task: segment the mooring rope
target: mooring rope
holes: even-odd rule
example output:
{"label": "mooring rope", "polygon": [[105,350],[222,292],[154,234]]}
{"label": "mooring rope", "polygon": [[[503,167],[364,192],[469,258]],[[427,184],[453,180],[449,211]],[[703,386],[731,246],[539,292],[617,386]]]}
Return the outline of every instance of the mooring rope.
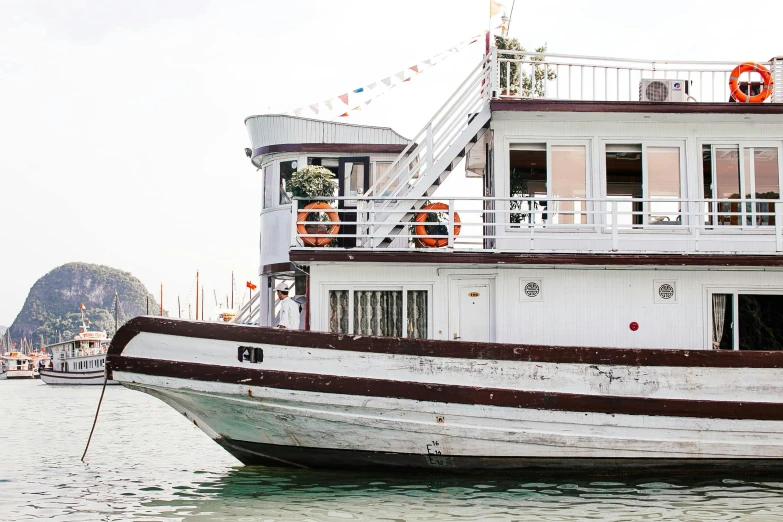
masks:
{"label": "mooring rope", "polygon": [[97,423],[97,420],[101,405],[104,395],[107,384],[108,378],[108,372],[105,371],[105,377],[99,401],[91,430],[88,439],[84,452],[81,458],[81,461],[84,462],[85,457],[88,450],[95,427]]}

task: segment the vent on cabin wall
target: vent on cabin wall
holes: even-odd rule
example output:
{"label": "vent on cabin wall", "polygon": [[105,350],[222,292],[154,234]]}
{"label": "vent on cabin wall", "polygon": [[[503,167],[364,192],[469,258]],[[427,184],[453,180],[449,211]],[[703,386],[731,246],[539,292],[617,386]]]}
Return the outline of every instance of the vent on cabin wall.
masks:
{"label": "vent on cabin wall", "polygon": [[655,280],[654,283],[655,302],[659,304],[672,304],[677,303],[677,285],[675,280]]}
{"label": "vent on cabin wall", "polygon": [[520,278],[520,302],[543,301],[543,293],[542,280],[540,279]]}

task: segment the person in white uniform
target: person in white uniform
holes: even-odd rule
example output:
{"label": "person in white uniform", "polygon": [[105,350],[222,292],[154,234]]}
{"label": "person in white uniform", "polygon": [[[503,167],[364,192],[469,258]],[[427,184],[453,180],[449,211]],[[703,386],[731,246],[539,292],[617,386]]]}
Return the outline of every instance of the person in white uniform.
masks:
{"label": "person in white uniform", "polygon": [[278,322],[278,327],[285,329],[299,329],[300,319],[299,317],[300,313],[299,306],[293,299],[288,296],[288,288],[285,283],[280,282],[276,287],[278,297],[281,301]]}

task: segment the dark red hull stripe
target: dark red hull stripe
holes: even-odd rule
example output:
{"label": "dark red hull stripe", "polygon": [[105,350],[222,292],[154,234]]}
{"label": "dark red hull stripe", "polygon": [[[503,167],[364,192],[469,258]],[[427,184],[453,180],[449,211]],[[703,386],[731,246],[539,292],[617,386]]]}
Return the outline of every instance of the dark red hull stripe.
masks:
{"label": "dark red hull stripe", "polygon": [[759,403],[587,395],[536,391],[518,391],[505,389],[423,383],[417,382],[279,371],[258,369],[258,365],[235,367],[110,355],[108,364],[112,372],[121,371],[146,375],[210,382],[237,384],[298,391],[341,394],[369,397],[378,397],[447,403],[575,412],[730,419],[783,420],[783,403]]}
{"label": "dark red hull stripe", "polygon": [[492,470],[518,470],[572,475],[576,469],[582,474],[624,474],[653,473],[702,474],[706,471],[727,471],[733,474],[752,474],[770,472],[780,472],[783,468],[783,459],[691,459],[627,458],[560,458],[461,456],[398,453],[274,445],[220,438],[215,441],[246,465],[340,469],[364,469],[405,468],[428,469],[434,471],[455,471],[478,472]]}
{"label": "dark red hull stripe", "polygon": [[290,261],[306,263],[311,262],[384,263],[410,263],[492,265],[498,266],[553,265],[596,266],[670,266],[678,267],[691,266],[742,267],[783,267],[783,256],[775,255],[699,254],[613,254],[595,253],[591,254],[555,253],[504,253],[482,252],[445,252],[434,249],[423,249],[408,251],[367,251],[347,249],[333,249],[315,250],[304,248],[290,250]]}
{"label": "dark red hull stripe", "polygon": [[134,318],[121,328],[112,340],[108,354],[119,355],[131,339],[141,332],[254,344],[270,344],[318,349],[431,357],[509,361],[519,361],[600,365],[739,368],[783,368],[783,351],[741,351],[603,348],[467,342],[442,340],[357,336],[307,331],[298,331],[223,323],[207,323],[147,316]]}

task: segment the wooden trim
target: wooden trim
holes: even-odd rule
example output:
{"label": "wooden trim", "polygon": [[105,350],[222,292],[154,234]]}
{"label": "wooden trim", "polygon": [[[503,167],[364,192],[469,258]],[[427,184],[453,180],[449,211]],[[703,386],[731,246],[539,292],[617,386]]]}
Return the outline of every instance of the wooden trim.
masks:
{"label": "wooden trim", "polygon": [[746,103],[720,103],[662,102],[620,101],[616,102],[526,99],[501,99],[491,101],[490,106],[492,112],[501,111],[580,112],[663,113],[686,114],[783,114],[783,103],[764,103],[760,104]]}
{"label": "wooden trim", "polygon": [[783,403],[714,401],[595,395],[505,389],[345,376],[269,370],[254,368],[130,357],[112,356],[112,370],[145,375],[251,386],[300,391],[445,403],[574,412],[679,417],[783,421]]}
{"label": "wooden trim", "polygon": [[297,270],[296,266],[292,263],[287,263],[278,263],[266,265],[263,265],[260,275],[266,275],[282,273],[287,272],[296,272]]}
{"label": "wooden trim", "polygon": [[523,254],[486,252],[451,252],[434,249],[420,249],[408,251],[371,251],[330,249],[318,250],[300,248],[290,250],[289,255],[292,262],[371,262],[453,264],[522,265],[576,265],[643,266],[702,266],[747,267],[761,266],[770,267],[783,267],[783,256],[775,255],[699,254],[637,254],[565,253],[527,253]]}
{"label": "wooden trim", "polygon": [[486,360],[636,366],[739,368],[783,368],[783,351],[752,351],[612,348],[577,347],[468,342],[445,340],[360,336],[220,323],[199,322],[142,315],[133,319],[120,328],[111,343],[108,353],[116,361],[132,338],[142,332],[243,343],[267,344],[329,350],[339,350],[370,353]]}
{"label": "wooden trim", "polygon": [[252,150],[252,157],[270,153],[305,152],[332,153],[391,153],[400,154],[409,144],[364,144],[342,143],[302,143],[300,144],[288,144],[266,145]]}

